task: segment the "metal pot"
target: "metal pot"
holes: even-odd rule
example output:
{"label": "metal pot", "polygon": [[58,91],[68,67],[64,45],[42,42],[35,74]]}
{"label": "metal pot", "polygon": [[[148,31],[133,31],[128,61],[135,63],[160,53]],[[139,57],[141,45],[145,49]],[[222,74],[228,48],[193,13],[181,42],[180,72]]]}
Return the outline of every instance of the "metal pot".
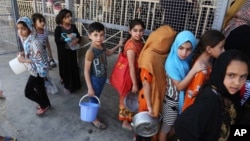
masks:
{"label": "metal pot", "polygon": [[139,94],[130,92],[125,96],[124,100],[124,104],[127,109],[132,112],[136,113],[138,110],[138,95]]}
{"label": "metal pot", "polygon": [[132,123],[131,121],[131,125],[133,128],[134,132],[138,135],[145,137],[150,137],[156,134],[159,130],[160,125],[161,115],[160,118],[155,118],[149,115],[147,111],[144,112],[140,112],[136,114],[133,118]]}

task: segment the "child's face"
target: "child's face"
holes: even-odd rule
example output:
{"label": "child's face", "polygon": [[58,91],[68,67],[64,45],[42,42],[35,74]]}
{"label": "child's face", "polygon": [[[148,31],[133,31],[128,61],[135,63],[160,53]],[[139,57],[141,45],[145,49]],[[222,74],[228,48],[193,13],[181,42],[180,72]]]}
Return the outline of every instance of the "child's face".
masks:
{"label": "child's face", "polygon": [[141,40],[142,37],[144,33],[144,28],[140,25],[136,25],[128,32],[131,34],[131,38],[135,40]]}
{"label": "child's face", "polygon": [[192,51],[192,44],[190,42],[186,42],[184,43],[179,47],[177,53],[178,51],[178,56],[181,60],[185,60],[188,56],[189,57]]}
{"label": "child's face", "polygon": [[36,28],[43,29],[45,25],[45,21],[41,20],[36,20],[35,25]]}
{"label": "child's face", "polygon": [[225,51],[224,48],[225,40],[222,40],[222,41],[218,43],[215,47],[211,48],[213,47],[208,47],[207,50],[210,55],[215,58],[218,58],[220,54],[224,52]]}
{"label": "child's face", "polygon": [[21,38],[25,38],[28,37],[29,33],[30,35],[30,30],[22,24],[20,22],[18,25],[17,23],[17,28],[18,34]]}
{"label": "child's face", "polygon": [[95,31],[90,34],[89,35],[89,39],[91,39],[93,45],[97,47],[103,46],[102,45],[102,44],[104,41],[104,35],[105,37],[104,33],[105,35],[104,31],[100,31],[100,32]]}
{"label": "child's face", "polygon": [[70,13],[67,13],[65,17],[63,19],[63,23],[67,24],[71,24],[72,17]]}
{"label": "child's face", "polygon": [[236,60],[232,60],[228,66],[226,72],[223,84],[224,84],[229,93],[232,95],[239,91],[243,86],[244,85],[247,78],[248,73],[248,69],[247,64],[241,61]]}

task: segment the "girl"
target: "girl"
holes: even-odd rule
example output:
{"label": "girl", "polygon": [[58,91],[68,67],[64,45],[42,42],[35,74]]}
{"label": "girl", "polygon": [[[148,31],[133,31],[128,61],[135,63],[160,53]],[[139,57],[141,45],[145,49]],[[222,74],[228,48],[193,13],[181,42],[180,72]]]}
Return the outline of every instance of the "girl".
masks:
{"label": "girl", "polygon": [[207,66],[207,69],[199,72],[195,75],[188,86],[185,93],[184,106],[183,104],[182,111],[183,111],[193,103],[196,97],[200,87],[204,81],[208,79],[210,74],[212,65],[211,63],[211,59],[214,58],[218,58],[219,55],[223,52],[224,52],[225,36],[219,31],[215,30],[207,30],[201,37],[198,44],[193,53],[192,61],[191,66],[197,61],[206,66]]}
{"label": "girl", "polygon": [[189,31],[183,31],[178,34],[173,43],[169,54],[165,63],[165,67],[167,78],[167,91],[163,101],[162,113],[163,115],[163,121],[160,133],[160,141],[165,141],[167,137],[166,135],[172,130],[172,127],[177,116],[180,112],[182,108],[184,96],[184,91],[196,73],[206,68],[204,65],[202,65],[197,61],[193,66],[191,70],[189,68],[189,63],[191,59],[191,54],[196,46],[196,39],[193,33]]}
{"label": "girl", "polygon": [[[125,43],[124,51],[122,53],[127,57],[129,64],[129,70],[131,79],[133,84],[132,87],[131,92],[133,93],[137,93],[139,89],[140,84],[138,79],[139,73],[138,65],[137,61],[141,50],[144,44],[142,40],[142,37],[144,33],[145,26],[143,22],[142,21],[138,19],[135,19],[131,21],[129,25],[129,36],[126,42]],[[126,95],[127,94],[120,94],[120,104],[119,108],[120,108],[119,116],[119,120],[123,121],[122,124],[122,128],[129,130],[132,130],[130,123],[134,114],[134,113],[125,108],[124,103],[124,99]]]}
{"label": "girl", "polygon": [[[67,33],[68,37],[72,39],[72,44],[75,45],[80,42],[80,35],[75,25],[71,24],[72,20],[72,13],[71,11],[66,9],[62,9],[56,17],[56,23],[58,24],[55,30],[54,35],[58,53],[59,67],[59,73],[61,78],[61,82],[64,86],[64,92],[67,94],[73,93],[81,87],[80,77],[78,64],[77,59],[77,51],[75,50],[71,50],[67,44],[64,40],[61,35],[61,33]],[[76,34],[76,38],[73,38],[73,34]]]}
{"label": "girl", "polygon": [[[162,101],[166,88],[164,84],[166,83],[166,77],[164,67],[164,63],[169,52],[172,43],[176,35],[176,31],[168,25],[165,25],[160,27],[151,33],[147,40],[139,57],[138,62],[139,67],[141,71],[140,73],[140,77],[142,84],[142,88],[139,92],[139,98],[138,96],[139,106],[138,112],[144,111],[148,111],[151,116],[158,118],[162,108]],[[151,137],[144,137],[137,135],[136,137],[136,141],[149,141],[153,140],[157,140],[157,136]]]}
{"label": "girl", "polygon": [[34,33],[37,39],[40,40],[43,45],[46,50],[47,48],[47,50],[49,65],[50,68],[55,68],[56,66],[56,64],[53,58],[51,49],[50,44],[48,38],[48,32],[45,27],[46,22],[44,16],[42,14],[38,13],[34,13],[32,16],[32,20],[34,25],[35,31],[35,33]]}
{"label": "girl", "polygon": [[245,56],[242,52],[234,50],[228,50],[221,54],[218,58],[213,65],[211,74],[209,80],[202,86],[196,99],[194,103],[181,114],[177,119],[174,126],[177,137],[181,140],[204,141],[227,140],[230,130],[230,125],[234,124],[234,122],[236,115],[236,110],[240,103],[239,92],[242,87],[246,81],[247,76],[250,68],[247,56]]}
{"label": "girl", "polygon": [[32,21],[27,17],[21,17],[17,22],[17,28],[19,37],[21,40],[24,49],[24,53],[19,53],[18,58],[19,62],[24,63],[28,68],[28,70],[31,75],[30,75],[27,83],[25,89],[25,96],[29,99],[38,103],[38,109],[36,113],[39,115],[44,114],[49,108],[51,106],[46,91],[45,92],[44,78],[47,77],[48,69],[47,56],[46,51],[43,47],[41,43],[32,35]]}

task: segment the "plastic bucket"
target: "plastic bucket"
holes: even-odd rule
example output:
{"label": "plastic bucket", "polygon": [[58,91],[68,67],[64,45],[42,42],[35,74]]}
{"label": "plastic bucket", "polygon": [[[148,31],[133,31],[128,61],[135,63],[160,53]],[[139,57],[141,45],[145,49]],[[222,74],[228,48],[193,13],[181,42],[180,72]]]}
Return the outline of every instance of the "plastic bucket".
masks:
{"label": "plastic bucket", "polygon": [[79,102],[80,110],[80,116],[81,120],[87,122],[91,122],[95,120],[100,106],[100,101],[98,97],[96,96],[94,96],[98,101],[99,104],[95,103],[87,102],[82,102],[83,99],[89,96],[88,95],[87,93],[86,95],[85,95],[81,98]]}
{"label": "plastic bucket", "polygon": [[10,61],[9,60],[9,65],[14,73],[17,74],[19,74],[25,72],[27,70],[26,66],[22,63],[19,62],[17,58],[18,57],[15,58]]}

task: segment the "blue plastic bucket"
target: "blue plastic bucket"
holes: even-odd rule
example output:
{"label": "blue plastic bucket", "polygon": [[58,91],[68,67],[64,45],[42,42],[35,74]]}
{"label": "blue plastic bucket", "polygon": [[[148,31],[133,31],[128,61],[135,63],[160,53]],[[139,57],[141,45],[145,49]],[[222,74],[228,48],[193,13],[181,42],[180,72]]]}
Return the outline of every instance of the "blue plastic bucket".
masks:
{"label": "blue plastic bucket", "polygon": [[95,103],[87,102],[82,102],[83,99],[88,96],[87,94],[85,95],[81,98],[79,102],[80,110],[80,117],[82,121],[89,122],[93,122],[96,118],[100,105],[100,102],[97,96],[94,96],[98,101],[99,104]]}

